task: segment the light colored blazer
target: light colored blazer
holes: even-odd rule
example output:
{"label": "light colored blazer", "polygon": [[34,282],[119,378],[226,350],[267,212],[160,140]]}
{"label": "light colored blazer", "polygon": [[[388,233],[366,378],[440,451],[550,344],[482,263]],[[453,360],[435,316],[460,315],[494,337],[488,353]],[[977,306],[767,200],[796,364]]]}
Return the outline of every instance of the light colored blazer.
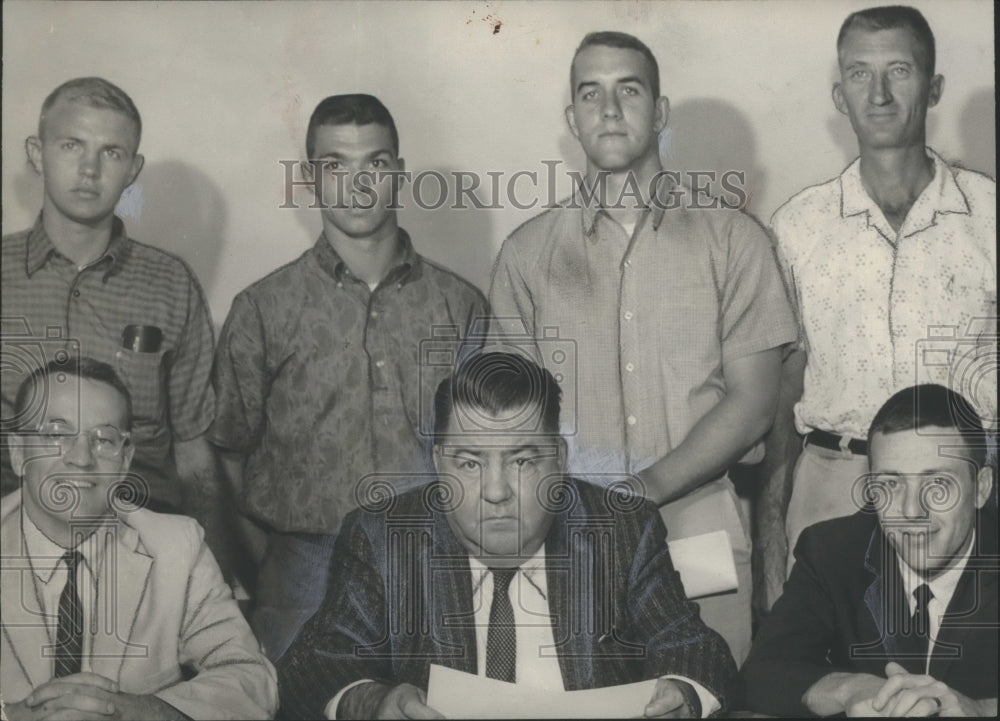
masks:
{"label": "light colored blazer", "polygon": [[[97,583],[97,626],[90,625],[93,617],[88,611],[86,629],[91,633],[89,657],[90,670],[118,682],[121,691],[134,694],[153,694],[193,719],[270,718],[277,709],[276,675],[241,613],[203,537],[203,530],[193,519],[140,509],[121,514],[104,538],[104,559]],[[39,603],[21,529],[21,490],[0,500],[0,627],[0,694],[5,702],[18,702],[53,677],[53,659],[42,652],[51,643]]]}

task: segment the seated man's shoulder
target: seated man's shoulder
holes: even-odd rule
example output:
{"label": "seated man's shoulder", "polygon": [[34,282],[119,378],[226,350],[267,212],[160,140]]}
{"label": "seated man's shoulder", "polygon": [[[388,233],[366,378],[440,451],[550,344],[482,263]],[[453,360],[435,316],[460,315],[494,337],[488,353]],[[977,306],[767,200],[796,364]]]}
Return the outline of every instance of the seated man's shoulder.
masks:
{"label": "seated man's shoulder", "polygon": [[570,515],[581,515],[592,518],[601,518],[614,519],[616,523],[628,519],[642,526],[652,518],[660,518],[655,505],[651,501],[620,484],[612,483],[605,485],[571,477],[567,477],[562,488],[556,486],[550,494],[557,505],[568,506]]}
{"label": "seated man's shoulder", "polygon": [[140,508],[119,514],[119,518],[127,526],[135,531],[142,546],[147,554],[158,559],[170,559],[176,561],[187,558],[191,563],[196,559],[204,544],[204,531],[195,519],[183,515],[160,513]]}
{"label": "seated man's shoulder", "polygon": [[806,528],[802,533],[798,543],[800,548],[813,555],[825,557],[841,557],[856,555],[867,550],[871,542],[873,534],[879,528],[877,515],[872,510],[860,510],[853,514],[822,521]]}

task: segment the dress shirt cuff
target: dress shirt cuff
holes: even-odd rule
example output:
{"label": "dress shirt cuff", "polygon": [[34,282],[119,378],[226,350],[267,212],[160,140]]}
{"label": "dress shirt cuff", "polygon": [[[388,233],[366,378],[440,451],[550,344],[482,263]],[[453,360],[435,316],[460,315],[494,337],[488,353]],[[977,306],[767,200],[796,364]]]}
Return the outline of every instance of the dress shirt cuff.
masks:
{"label": "dress shirt cuff", "polygon": [[673,679],[685,682],[691,685],[698,697],[701,704],[701,717],[706,718],[720,709],[721,705],[717,698],[703,686],[697,682],[685,676],[667,674],[659,678],[667,680]]}
{"label": "dress shirt cuff", "polygon": [[346,692],[357,686],[375,681],[371,679],[362,679],[351,683],[342,689],[329,701],[324,710],[324,715],[326,719],[337,719],[337,712],[340,701]]}

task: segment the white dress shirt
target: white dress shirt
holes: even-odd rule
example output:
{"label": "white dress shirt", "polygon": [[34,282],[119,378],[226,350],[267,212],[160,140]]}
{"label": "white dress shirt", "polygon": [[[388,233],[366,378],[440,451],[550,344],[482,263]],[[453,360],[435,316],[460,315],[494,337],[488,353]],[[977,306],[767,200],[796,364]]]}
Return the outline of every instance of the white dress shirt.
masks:
{"label": "white dress shirt", "polygon": [[913,592],[922,584],[926,583],[929,587],[933,598],[928,602],[929,630],[928,650],[925,662],[925,674],[929,672],[930,662],[942,619],[954,594],[958,583],[970,557],[975,541],[975,532],[962,556],[945,571],[931,580],[924,579],[920,574],[905,563],[901,556],[896,554],[905,594],[907,599],[911,617],[916,610],[916,600]]}
{"label": "white dress shirt", "polygon": [[[51,540],[34,524],[22,507],[21,518],[24,541],[32,573],[32,588],[43,611],[49,637],[54,647],[57,633],[59,601],[68,579],[67,567],[62,558],[68,549],[62,547]],[[81,552],[82,559],[77,568],[77,587],[84,613],[84,627],[81,671],[90,671],[90,651],[92,644],[92,634],[97,628],[97,583],[104,557],[102,535],[99,531],[91,534],[80,542],[76,549]],[[54,669],[54,649],[42,648],[42,654],[52,656]]]}
{"label": "white dress shirt", "polygon": [[[553,634],[545,569],[545,551],[543,546],[522,565],[508,588],[516,626],[516,683],[546,690],[565,690]],[[490,614],[493,596],[493,573],[477,559],[470,557],[470,581],[472,585],[476,638],[477,674],[486,677],[486,653]],[[698,695],[702,708],[702,716],[706,717],[721,707],[715,696],[697,682],[683,676],[663,675],[663,679],[675,679],[689,683]],[[326,717],[335,720],[337,707],[344,693],[355,686],[370,680],[363,679],[346,686],[326,705]]]}

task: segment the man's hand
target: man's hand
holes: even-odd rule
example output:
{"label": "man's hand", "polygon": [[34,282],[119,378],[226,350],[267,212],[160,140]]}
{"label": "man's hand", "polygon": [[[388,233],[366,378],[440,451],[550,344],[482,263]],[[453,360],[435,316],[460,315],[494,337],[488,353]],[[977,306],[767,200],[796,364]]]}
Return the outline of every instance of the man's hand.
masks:
{"label": "man's hand", "polygon": [[426,692],[408,683],[391,686],[376,682],[369,682],[351,688],[340,700],[336,714],[338,719],[372,718],[381,719],[441,719],[445,717],[426,704]]}
{"label": "man's hand", "polygon": [[154,696],[142,696],[119,692],[117,683],[97,674],[89,673],[80,673],[51,680],[35,689],[25,700],[19,703],[6,705],[5,710],[11,721],[57,721],[61,719],[111,721],[127,720],[144,721],[179,721],[188,718],[173,707]]}
{"label": "man's hand", "polygon": [[871,674],[842,672],[831,672],[810,686],[803,696],[802,701],[811,712],[819,716],[828,716],[839,713],[845,713],[849,716],[867,716],[876,715],[871,705],[871,701],[886,681],[882,678]]}
{"label": "man's hand", "polygon": [[888,679],[871,701],[873,710],[879,715],[895,717],[904,716],[975,716],[994,715],[995,709],[987,709],[986,704],[969,698],[930,676],[909,673],[901,665],[890,661],[885,668]]}
{"label": "man's hand", "polygon": [[[659,679],[654,690],[652,697],[643,712],[644,717],[651,718],[693,718],[700,715],[700,708],[694,708],[695,704],[700,706],[697,700],[697,694],[690,685],[677,679]],[[694,702],[690,701],[693,696]]]}

